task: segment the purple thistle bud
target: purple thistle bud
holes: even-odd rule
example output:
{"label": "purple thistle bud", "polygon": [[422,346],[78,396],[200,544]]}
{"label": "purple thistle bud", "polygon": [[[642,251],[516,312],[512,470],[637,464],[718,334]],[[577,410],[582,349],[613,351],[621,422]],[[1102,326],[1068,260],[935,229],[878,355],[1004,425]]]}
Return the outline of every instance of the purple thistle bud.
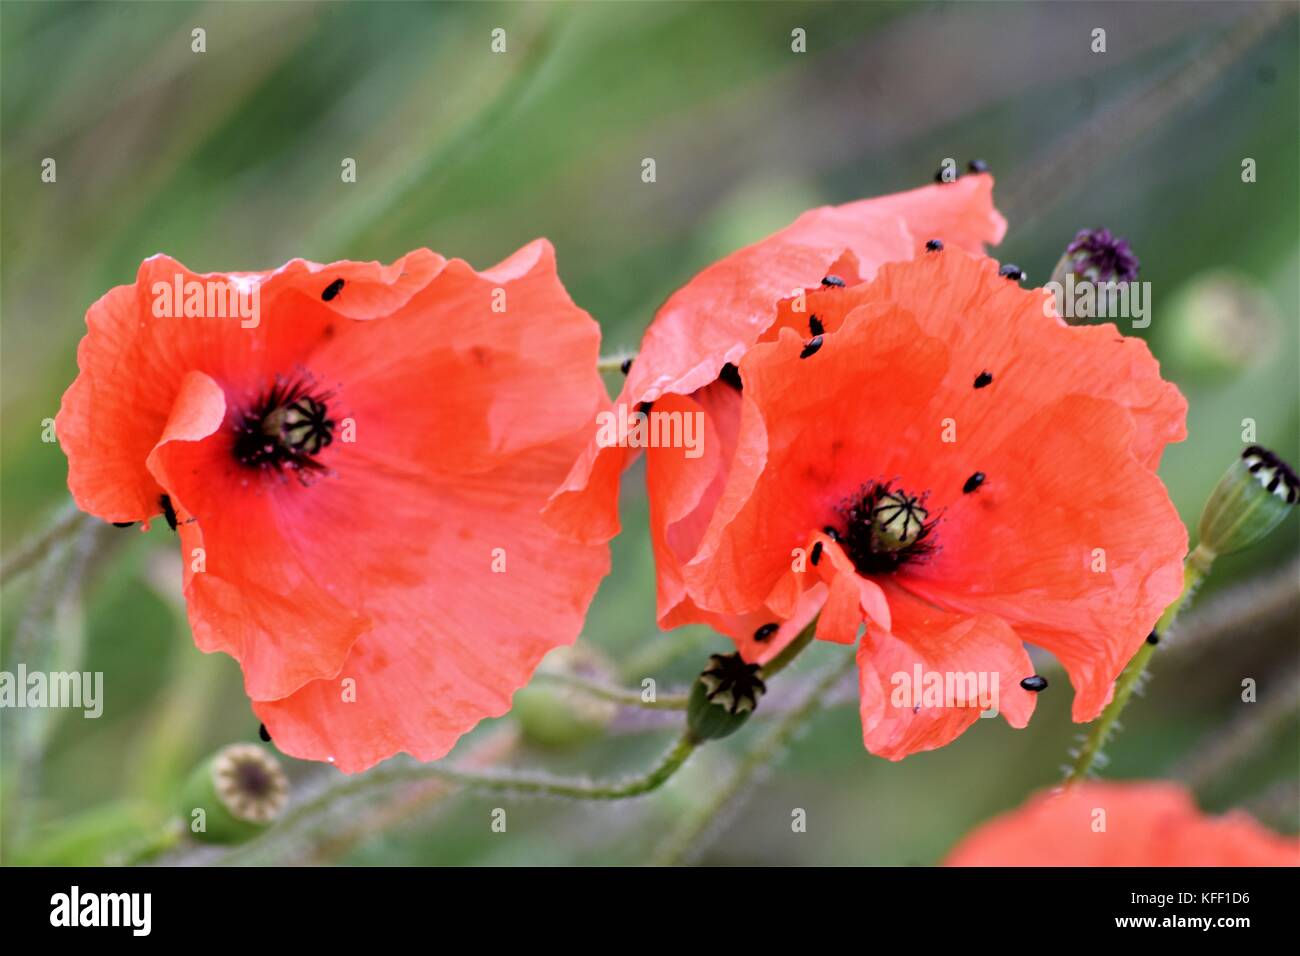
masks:
{"label": "purple thistle bud", "polygon": [[1067,248],[1065,256],[1071,271],[1094,282],[1110,282],[1125,283],[1137,280],[1140,263],[1132,251],[1127,240],[1113,235],[1109,230],[1104,228],[1095,230],[1081,230]]}

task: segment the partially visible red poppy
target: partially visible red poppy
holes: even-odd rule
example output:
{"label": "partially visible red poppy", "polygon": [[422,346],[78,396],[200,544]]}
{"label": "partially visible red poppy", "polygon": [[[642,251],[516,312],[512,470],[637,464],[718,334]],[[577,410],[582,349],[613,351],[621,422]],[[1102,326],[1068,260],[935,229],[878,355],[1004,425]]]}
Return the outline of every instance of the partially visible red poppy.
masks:
{"label": "partially visible red poppy", "polygon": [[1072,866],[1113,867],[1222,866],[1237,867],[1300,866],[1300,838],[1273,833],[1241,810],[1213,818],[1201,813],[1184,787],[1168,781],[1088,782],[1061,792],[1041,792],[1020,807],[979,826],[961,840],[944,861],[947,866]]}
{"label": "partially visible red poppy", "polygon": [[[816,630],[819,638],[851,644],[867,628],[858,650],[864,739],[871,752],[893,759],[947,744],[993,702],[1014,727],[1027,723],[1038,685],[1022,640],[1048,648],[1062,661],[1076,689],[1074,719],[1088,721],[1101,712],[1119,672],[1181,589],[1187,534],[1153,469],[1166,442],[1184,437],[1185,403],[1140,340],[1123,338],[1114,326],[1070,327],[1043,309],[1050,299],[999,275],[996,262],[946,248],[912,261],[885,265],[873,282],[841,292],[856,304],[842,325],[813,338],[783,327],[777,340],[752,347],[739,364],[744,386],[732,463],[693,558],[683,568],[684,587],[697,607],[714,614],[765,614],[772,623],[787,620],[815,586],[828,589]],[[932,674],[946,682],[938,694],[928,689]],[[984,681],[976,695],[967,674]]]}
{"label": "partially visible red poppy", "polygon": [[[600,330],[563,290],[549,243],[538,240],[484,273],[422,249],[391,264],[291,262],[272,272],[199,275],[160,255],[143,262],[134,285],[115,288],[91,307],[78,355],[80,374],[64,397],[56,428],[69,462],[69,485],[80,508],[113,522],[147,521],[170,504],[179,523],[189,618],[198,647],[238,658],[254,708],[283,752],[356,771],[399,751],[434,760],[483,717],[502,715],[545,653],[574,639],[609,558],[605,547],[566,540],[544,524],[539,511],[581,451],[596,411],[607,401],[596,370]],[[233,290],[258,307],[251,320],[236,310],[183,312],[187,289],[220,296]]]}
{"label": "partially visible red poppy", "polygon": [[[992,203],[993,179],[987,175],[970,175],[953,183],[933,185],[903,193],[807,211],[788,227],[709,266],[666,300],[648,329],[614,408],[624,414],[650,401],[657,412],[703,413],[707,428],[700,458],[685,457],[680,449],[647,449],[651,536],[656,558],[659,624],[665,629],[700,620],[727,634],[761,660],[775,654],[817,611],[817,601],[807,598],[795,620],[783,621],[779,632],[753,643],[754,630],[767,623],[763,615],[716,613],[699,608],[686,592],[681,569],[694,555],[725,483],[739,423],[740,397],[735,365],[759,341],[773,338],[782,326],[806,327],[812,315],[828,329],[836,328],[851,304],[843,290],[873,277],[882,264],[923,254],[927,240],[941,235],[949,245],[976,253],[1001,240],[1007,225]],[[548,518],[571,534],[602,542],[618,532],[617,498],[620,475],[638,450],[621,446],[601,447],[592,442],[548,507]]]}

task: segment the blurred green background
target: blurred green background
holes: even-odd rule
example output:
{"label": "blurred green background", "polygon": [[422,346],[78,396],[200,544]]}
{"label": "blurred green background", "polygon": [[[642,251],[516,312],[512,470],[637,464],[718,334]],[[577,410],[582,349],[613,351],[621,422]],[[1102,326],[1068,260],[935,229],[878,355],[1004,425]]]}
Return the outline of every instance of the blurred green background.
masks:
{"label": "blurred green background", "polygon": [[[537,235],[552,239],[569,292],[603,324],[606,352],[634,348],[657,303],[702,265],[783,225],[807,208],[926,184],[945,157],[988,160],[1011,228],[997,254],[1042,283],[1077,228],[1104,225],[1131,239],[1153,291],[1152,326],[1143,333],[1190,401],[1190,440],[1166,453],[1161,472],[1188,522],[1242,444],[1242,420],[1256,421],[1259,441],[1298,461],[1300,95],[1295,4],[735,3],[4,3],[0,4],[2,210],[0,538],[8,556],[66,504],[64,457],[41,433],[73,375],[85,308],[110,286],[131,282],[143,257],[164,251],[200,271],[267,269],[290,258],[390,260],[420,245],[487,267]],[[59,711],[3,711],[3,861],[93,862],[131,858],[167,816],[177,784],[214,747],[258,736],[232,660],[198,654],[185,625],[175,540],[160,521],[151,533],[95,529],[74,539],[73,561],[87,552],[83,589],[67,567],[24,576],[3,589],[3,665],[104,671],[107,707],[98,721]],[[983,720],[951,746],[892,765],[863,751],[851,687],[770,770],[742,787],[687,855],[704,863],[933,863],[972,825],[1057,781],[1075,735],[1064,676],[1057,675],[1026,731]],[[1108,750],[1112,777],[1183,777],[1209,810],[1241,805],[1288,833],[1297,822],[1297,521],[1293,515],[1264,546],[1222,562],[1179,646],[1156,658],[1154,679]],[[597,806],[403,790],[343,807],[323,830],[275,849],[274,860],[365,863],[643,863],[716,793],[770,715],[701,754],[669,788],[645,801]],[[635,468],[624,480],[624,532],[580,643],[609,662],[611,680],[655,674],[662,688],[682,687],[723,639],[703,632],[657,633],[642,473]],[[541,749],[511,716],[481,728],[461,745],[520,765],[605,776],[642,768],[670,740],[677,724],[620,715],[611,736]],[[333,771],[287,760],[299,793],[321,785]],[[787,674],[796,686],[831,652],[817,647]],[[1240,703],[1242,678],[1259,681],[1260,704]],[[509,810],[507,834],[490,831],[492,808]],[[640,182],[642,158],[657,159],[657,183]],[[807,833],[791,833],[791,809],[807,810]],[[490,52],[493,28],[507,30],[507,53]],[[357,183],[340,182],[343,158],[357,160]],[[807,53],[791,53],[792,29],[806,29]],[[184,844],[164,860],[210,859]],[[57,183],[40,181],[45,157],[57,160]],[[205,28],[207,53],[191,52],[193,28]],[[1241,182],[1245,157],[1256,160],[1257,182]],[[1106,29],[1106,53],[1091,51],[1095,27]],[[529,715],[556,705],[534,694]]]}

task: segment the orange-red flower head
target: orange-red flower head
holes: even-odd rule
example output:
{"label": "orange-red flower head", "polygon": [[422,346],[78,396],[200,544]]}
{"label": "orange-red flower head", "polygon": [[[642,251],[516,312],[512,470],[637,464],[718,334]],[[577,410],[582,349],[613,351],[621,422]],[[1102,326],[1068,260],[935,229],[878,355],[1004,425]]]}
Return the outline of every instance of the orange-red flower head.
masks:
{"label": "orange-red flower head", "polygon": [[281,750],[354,771],[403,750],[427,760],[441,756],[480,719],[501,714],[547,650],[573,640],[609,558],[603,546],[572,543],[544,525],[538,512],[580,451],[604,392],[595,370],[600,331],[561,287],[550,245],[538,240],[484,273],[422,249],[391,264],[291,262],[274,272],[200,275],[161,255],[143,262],[134,285],[115,288],[91,307],[78,356],[80,375],[66,393],[55,427],[69,460],[69,485],[80,508],[111,522],[141,521],[173,508],[182,545],[186,602],[197,645],[238,658],[254,708]]}
{"label": "orange-red flower head", "polygon": [[[793,615],[813,587],[827,589],[816,632],[822,638],[851,644],[866,626],[858,651],[864,733],[869,750],[894,759],[948,743],[992,704],[1015,726],[1024,726],[1034,705],[1033,669],[1021,641],[1035,642],[1060,657],[1077,690],[1073,716],[1088,721],[1104,706],[1116,675],[1181,588],[1186,533],[1153,469],[1166,442],[1182,437],[1185,405],[1139,340],[1122,338],[1113,326],[1070,328],[1044,311],[1045,295],[1004,279],[993,261],[948,248],[913,261],[885,265],[875,280],[840,292],[853,307],[840,326],[829,324],[815,353],[791,328],[750,350],[739,365],[744,387],[735,456],[707,530],[683,575],[694,603],[716,613],[764,611],[777,621]],[[931,674],[965,685],[974,674],[983,693],[925,694]]]}
{"label": "orange-red flower head", "polygon": [[[768,661],[814,616],[819,638],[850,643],[866,628],[858,650],[864,735],[869,750],[892,759],[946,744],[993,706],[1016,727],[1026,724],[1040,686],[1022,642],[1034,642],[1059,656],[1076,688],[1075,720],[1089,720],[1105,705],[1114,678],[1179,591],[1186,534],[1154,471],[1165,445],[1184,436],[1185,401],[1160,375],[1145,345],[1110,326],[1067,328],[1042,291],[1027,291],[983,254],[985,243],[999,241],[1006,226],[991,204],[992,178],[976,174],[953,183],[805,214],[793,226],[706,269],[667,301],[647,333],[620,400],[628,407],[652,400],[655,412],[702,415],[706,438],[701,457],[666,448],[648,452],[647,476],[662,626],[704,621],[733,637],[747,661]],[[612,501],[629,448],[590,448],[550,505],[550,519],[599,537],[613,529]],[[920,684],[938,677],[944,686],[937,698]]]}
{"label": "orange-red flower head", "polygon": [[1153,866],[1300,866],[1300,840],[1271,832],[1242,811],[1214,818],[1201,813],[1186,790],[1175,783],[1139,781],[1082,784],[1059,793],[1042,792],[1020,807],[978,827],[959,842],[944,862],[950,866],[1100,866],[1104,867]]}
{"label": "orange-red flower head", "polygon": [[[1006,222],[993,206],[991,176],[974,174],[954,182],[807,212],[788,227],[709,266],[666,300],[648,329],[618,400],[619,408],[634,408],[647,401],[662,414],[702,415],[706,426],[701,457],[685,457],[678,448],[647,451],[651,535],[657,561],[659,623],[666,628],[702,619],[737,639],[743,650],[750,635],[770,622],[766,616],[715,615],[697,608],[685,590],[680,569],[693,555],[719,496],[733,452],[740,407],[736,364],[760,340],[774,338],[781,327],[799,327],[807,338],[814,334],[813,322],[836,328],[846,312],[842,288],[873,277],[883,263],[923,254],[928,240],[941,235],[950,246],[978,253],[1004,236]],[[602,447],[593,441],[547,509],[550,519],[569,532],[602,541],[616,534],[619,475],[636,454],[628,447]],[[801,624],[790,620],[766,645],[771,648],[798,631]],[[805,620],[817,611],[809,598]]]}

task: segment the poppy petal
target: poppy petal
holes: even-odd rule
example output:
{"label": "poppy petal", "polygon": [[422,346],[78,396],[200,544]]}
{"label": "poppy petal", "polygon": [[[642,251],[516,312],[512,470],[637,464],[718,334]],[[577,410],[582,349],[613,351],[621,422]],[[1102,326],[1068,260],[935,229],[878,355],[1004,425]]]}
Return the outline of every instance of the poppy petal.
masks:
{"label": "poppy petal", "polygon": [[574,304],[557,277],[554,251],[549,242],[537,239],[491,270],[478,272],[461,260],[452,260],[398,311],[377,323],[349,322],[311,356],[312,373],[323,383],[346,383],[338,388],[341,409],[357,423],[357,441],[380,449],[394,461],[418,461],[423,469],[455,474],[492,468],[506,456],[592,425],[605,394],[595,370],[599,348],[599,328],[589,315]]}
{"label": "poppy petal", "polygon": [[[292,305],[288,300],[301,297],[309,301],[321,301],[328,310],[349,319],[365,320],[389,316],[400,310],[445,267],[447,259],[427,249],[418,249],[391,263],[343,261],[324,265],[296,258],[270,273],[235,273],[231,275],[251,277],[262,283],[263,304]],[[286,301],[276,302],[281,295]]]}
{"label": "poppy petal", "polygon": [[879,584],[858,574],[851,561],[839,546],[824,535],[818,534],[815,539],[823,543],[822,577],[830,582],[829,598],[818,624],[816,635],[819,639],[848,644],[856,640],[864,622],[869,621],[887,632],[892,626],[892,615],[888,598]]}
{"label": "poppy petal", "polygon": [[887,631],[870,623],[857,651],[864,744],[871,753],[893,760],[947,745],[980,718],[980,714],[992,703],[1012,727],[1025,727],[1035,707],[1035,695],[1019,687],[1019,681],[1033,673],[1032,664],[1019,638],[1006,623],[991,615],[969,616],[945,612],[889,587],[887,594],[893,619],[893,630]]}
{"label": "poppy petal", "polygon": [[[936,235],[949,236],[956,247],[982,253],[986,244],[1000,242],[1007,225],[992,203],[992,176],[977,175],[900,194],[807,211],[790,226],[709,266],[668,298],[649,327],[617,402],[631,407],[670,393],[688,395],[714,381],[725,364],[736,364],[776,321],[786,325],[789,306],[777,306],[798,289],[818,288],[823,277],[846,262],[853,261],[859,281],[873,277],[882,264],[924,252],[924,242]],[[618,532],[616,476],[633,458],[626,449],[589,447],[548,505],[548,517],[570,535]]]}
{"label": "poppy petal", "polygon": [[908,589],[946,607],[997,615],[1012,624],[1021,638],[1051,650],[1063,663],[1076,690],[1073,712],[1075,721],[1093,720],[1107,703],[1113,681],[1182,588],[1182,560],[1187,548],[1187,532],[1159,479],[1131,453],[1133,421],[1122,407],[1112,402],[1075,394],[1038,410],[995,446],[983,450],[973,439],[968,452],[990,476],[977,492],[935,498],[945,509],[938,535],[943,547],[927,561],[906,569],[899,579]]}
{"label": "poppy petal", "polygon": [[[838,521],[838,508],[866,480],[895,473],[907,459],[908,446],[898,437],[937,430],[930,399],[948,371],[948,352],[943,342],[927,335],[903,312],[883,321],[859,321],[827,336],[827,343],[811,362],[801,359],[802,341],[786,329],[777,342],[755,346],[741,364],[746,385],[740,435],[729,479],[708,532],[685,572],[691,593],[702,607],[735,613],[754,607],[789,570],[791,549],[807,545],[811,534]],[[880,409],[887,409],[888,421],[878,423],[871,417]]]}
{"label": "poppy petal", "polygon": [[1185,787],[1169,781],[1097,782],[1086,782],[1059,792],[1039,792],[1022,806],[985,823],[963,838],[944,861],[946,866],[1051,866],[1100,867],[1209,866],[1300,866],[1300,839],[1271,832],[1245,813],[1237,810],[1214,818],[1200,812]]}
{"label": "poppy petal", "polygon": [[[274,272],[200,276],[161,256],[144,263],[135,287],[114,290],[91,309],[78,379],[65,395],[60,434],[69,457],[70,484],[83,507],[117,519],[148,518],[168,495],[179,519],[188,612],[198,646],[237,657],[248,689],[286,751],[359,770],[399,750],[439,755],[478,719],[501,712],[547,649],[573,641],[608,560],[607,548],[567,542],[543,525],[539,510],[584,446],[595,411],[608,402],[596,370],[600,329],[563,291],[549,244],[539,240],[484,273],[422,250],[392,264],[292,262]],[[150,309],[157,285],[176,279],[184,287],[219,281],[261,294],[263,314],[249,325],[201,312],[183,318]],[[336,714],[323,684],[341,680],[344,667],[378,676],[355,708]],[[284,422],[305,414],[321,415],[308,432]],[[316,731],[322,721],[338,723],[337,737]]]}
{"label": "poppy petal", "polygon": [[954,234],[954,242],[982,254],[985,244],[1000,242],[1006,223],[992,205],[992,177],[975,175],[951,184],[926,186],[910,192],[810,210],[786,228],[711,265],[670,296],[647,331],[626,384],[632,403],[656,399],[667,391],[686,395],[714,380],[725,362],[737,363],[776,317],[776,303],[800,288],[815,288],[847,251],[856,259],[860,282],[872,279],[883,264],[908,259],[924,250],[924,242],[936,228]]}
{"label": "poppy petal", "polygon": [[870,204],[871,212],[895,215],[905,221],[914,241],[914,255],[925,254],[927,241],[939,238],[947,248],[955,247],[976,255],[984,255],[989,245],[999,245],[1006,234],[1007,222],[993,203],[994,177],[986,173],[962,176],[953,183],[934,184],[904,192],[852,203],[842,208],[851,213]]}
{"label": "poppy petal", "polygon": [[[87,310],[87,331],[78,348],[79,374],[65,394],[56,421],[56,433],[69,461],[68,485],[80,509],[108,521],[141,521],[159,513],[158,500],[163,491],[144,464],[170,416],[183,377],[191,370],[207,373],[231,395],[260,392],[276,374],[294,372],[329,335],[341,307],[305,293],[307,278],[320,273],[358,277],[359,287],[372,290],[362,300],[382,298],[376,287],[386,282],[402,287],[388,297],[393,302],[409,300],[413,285],[430,279],[444,260],[424,250],[382,268],[376,263],[336,263],[323,267],[297,260],[272,273],[195,273],[167,256],[155,256],[142,263],[134,285],[115,287]],[[251,309],[254,288],[260,295],[257,315],[244,319],[227,295],[242,290]],[[192,295],[203,314],[185,314]]]}
{"label": "poppy petal", "polygon": [[[977,430],[986,441],[994,429],[1015,430],[1017,408],[1032,408],[1062,395],[1085,394],[1119,403],[1134,417],[1134,451],[1148,468],[1155,469],[1165,445],[1185,439],[1187,402],[1175,385],[1161,379],[1159,365],[1142,339],[1123,336],[1114,325],[1066,326],[1057,316],[1050,291],[1024,289],[999,275],[996,261],[946,249],[942,254],[887,265],[854,297],[862,306],[901,307],[929,334],[942,338],[950,346],[952,370],[944,403],[965,434]],[[987,375],[987,383],[976,389],[975,381]]]}
{"label": "poppy petal", "polygon": [[725,484],[726,468],[733,453],[740,417],[741,395],[728,385],[717,383],[697,392],[693,397],[670,395],[655,403],[654,411],[662,415],[676,415],[704,423],[698,458],[689,456],[684,448],[650,448],[646,456],[646,479],[649,501],[651,537],[657,574],[658,614],[660,627],[669,628],[700,619],[684,611],[673,613],[687,599],[681,566],[694,555]]}
{"label": "poppy petal", "polygon": [[[827,598],[827,588],[819,582],[801,594],[789,617],[782,619],[765,608],[745,615],[729,615],[699,610],[692,620],[709,626],[733,640],[737,650],[746,662],[766,664],[779,654],[822,610]],[[766,629],[773,623],[778,624],[777,631],[769,633]]]}
{"label": "poppy petal", "polygon": [[[514,691],[525,684],[545,653],[576,638],[598,582],[608,570],[608,550],[602,546],[581,546],[561,541],[539,516],[540,505],[576,452],[575,440],[523,452],[493,471],[445,479],[422,494],[425,520],[403,532],[419,536],[425,547],[423,581],[370,606],[371,623],[335,676],[310,683],[283,699],[254,702],[254,708],[282,751],[295,756],[330,761],[346,773],[360,771],[400,750],[426,761],[441,757],[481,719],[506,713]],[[383,480],[377,493],[391,497],[410,491],[396,477]]]}
{"label": "poppy petal", "polygon": [[[997,277],[995,262],[976,262],[957,249],[939,258],[886,265],[856,308],[810,357],[800,336],[784,328],[776,341],[753,347],[739,366],[745,385],[737,452],[708,530],[683,573],[688,593],[701,609],[744,614],[792,582],[788,555],[818,527],[838,526],[861,489],[890,482],[921,498],[934,527],[924,553],[890,573],[900,586],[950,612],[1001,617],[1024,640],[1040,644],[1058,655],[1076,687],[1074,718],[1089,721],[1104,707],[1114,679],[1180,589],[1187,534],[1152,466],[1167,441],[1182,435],[1185,401],[1160,375],[1144,346],[1132,347],[1112,329],[1072,329],[1042,309],[1043,300]],[[849,589],[833,582],[821,635],[848,639],[853,620]],[[1015,335],[990,331],[1010,315]]]}
{"label": "poppy petal", "polygon": [[[233,459],[231,430],[221,429],[199,434],[200,429],[182,430],[181,423],[202,420],[210,426],[214,412],[224,408],[224,398],[211,392],[220,387],[202,372],[188,372],[171,424],[147,461],[151,472],[172,500],[179,522],[187,613],[196,644],[205,652],[223,651],[240,662],[250,698],[285,696],[309,681],[336,674],[354,642],[370,623],[354,593],[352,603],[343,599],[360,581],[375,582],[357,562],[360,526],[355,520],[343,525],[352,544],[345,550],[309,539],[303,530],[327,528],[332,538],[337,533],[327,520],[326,498],[344,502],[346,509],[365,495],[356,483],[323,478],[310,488],[289,479],[269,494],[258,481],[248,481]],[[370,485],[362,475],[362,490]]]}

